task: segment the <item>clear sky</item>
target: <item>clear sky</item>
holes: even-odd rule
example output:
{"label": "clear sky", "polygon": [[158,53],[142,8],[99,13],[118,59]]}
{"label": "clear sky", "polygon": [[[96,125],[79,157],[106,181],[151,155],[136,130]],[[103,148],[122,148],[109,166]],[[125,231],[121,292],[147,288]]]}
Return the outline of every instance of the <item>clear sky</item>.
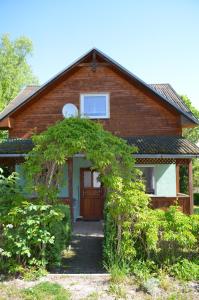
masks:
{"label": "clear sky", "polygon": [[199,0],[0,0],[0,34],[9,33],[12,40],[23,34],[33,40],[34,54],[30,61],[34,72],[38,77],[42,84],[91,48],[96,47],[108,55],[148,83],[170,83],[179,94],[187,94],[199,110]]}

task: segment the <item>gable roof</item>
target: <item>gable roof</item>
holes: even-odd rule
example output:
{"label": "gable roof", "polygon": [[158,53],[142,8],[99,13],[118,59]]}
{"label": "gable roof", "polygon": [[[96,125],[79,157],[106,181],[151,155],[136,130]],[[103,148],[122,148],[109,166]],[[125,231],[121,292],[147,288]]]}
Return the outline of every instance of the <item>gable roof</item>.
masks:
{"label": "gable roof", "polygon": [[149,86],[153,88],[155,91],[159,93],[167,99],[170,103],[175,105],[179,107],[179,109],[180,109],[185,112],[189,114],[195,120],[197,124],[198,120],[193,114],[180,97],[169,83],[163,83],[161,84],[149,84]]}
{"label": "gable roof", "polygon": [[86,60],[95,55],[95,57],[97,56],[101,59],[109,63],[123,74],[136,83],[137,85],[142,87],[149,92],[158,97],[160,101],[167,104],[176,111],[181,114],[190,121],[195,124],[199,124],[199,120],[191,113],[177,94],[170,85],[166,84],[156,85],[158,84],[148,84],[129,71],[123,67],[118,63],[94,47],[93,49],[88,52],[70,65],[52,78],[40,87],[36,86],[29,86],[20,92],[17,97],[12,100],[8,105],[0,114],[0,121],[7,117],[38,95],[48,87],[77,66],[81,62]]}
{"label": "gable roof", "polygon": [[17,109],[17,107],[22,106],[24,102],[36,92],[40,87],[41,86],[31,85],[29,86],[27,86],[19,92],[19,94],[11,101],[9,103],[1,113],[0,111],[0,120],[4,119],[4,118]]}

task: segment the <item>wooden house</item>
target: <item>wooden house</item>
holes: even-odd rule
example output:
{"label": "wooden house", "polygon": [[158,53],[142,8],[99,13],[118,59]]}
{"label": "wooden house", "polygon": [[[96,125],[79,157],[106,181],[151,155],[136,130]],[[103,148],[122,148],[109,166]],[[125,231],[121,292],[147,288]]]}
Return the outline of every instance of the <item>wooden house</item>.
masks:
{"label": "wooden house", "polygon": [[[0,114],[0,129],[9,131],[9,139],[0,144],[0,166],[8,166],[20,172],[20,165],[33,146],[31,136],[36,133],[40,133],[57,121],[63,119],[62,109],[67,102],[75,105],[81,115],[85,115],[95,121],[100,121],[105,129],[120,137],[124,138],[131,145],[138,146],[138,151],[135,155],[137,165],[143,172],[146,185],[146,192],[151,196],[153,208],[166,208],[177,200],[184,213],[193,213],[192,172],[192,158],[199,156],[199,148],[182,137],[182,129],[198,126],[199,122],[189,110],[175,91],[169,84],[147,84],[103,53],[97,49],[93,49],[73,63],[42,86],[28,86],[19,93]],[[60,200],[65,203],[70,204],[74,218],[93,219],[101,219],[103,215],[103,194],[101,185],[98,179],[98,173],[90,169],[90,162],[83,157],[74,156],[66,164],[64,170],[64,179],[66,184],[60,190]],[[188,168],[188,195],[180,194],[179,179],[179,167],[183,164]]]}

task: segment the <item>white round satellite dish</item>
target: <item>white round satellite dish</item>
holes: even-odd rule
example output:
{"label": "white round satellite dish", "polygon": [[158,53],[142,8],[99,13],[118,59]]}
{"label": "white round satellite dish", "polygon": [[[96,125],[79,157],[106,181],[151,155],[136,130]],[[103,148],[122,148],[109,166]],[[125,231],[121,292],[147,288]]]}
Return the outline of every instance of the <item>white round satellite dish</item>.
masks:
{"label": "white round satellite dish", "polygon": [[78,115],[78,111],[77,107],[74,104],[68,103],[64,105],[62,109],[62,113],[64,117],[64,118],[77,117]]}

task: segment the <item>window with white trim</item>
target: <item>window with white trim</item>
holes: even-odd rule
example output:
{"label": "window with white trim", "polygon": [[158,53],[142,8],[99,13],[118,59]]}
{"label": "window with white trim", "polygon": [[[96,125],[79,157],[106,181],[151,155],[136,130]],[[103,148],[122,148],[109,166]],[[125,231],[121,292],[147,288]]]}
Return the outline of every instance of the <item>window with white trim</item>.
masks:
{"label": "window with white trim", "polygon": [[81,94],[80,101],[80,112],[81,116],[84,116],[93,119],[105,119],[110,117],[109,98],[109,94]]}

